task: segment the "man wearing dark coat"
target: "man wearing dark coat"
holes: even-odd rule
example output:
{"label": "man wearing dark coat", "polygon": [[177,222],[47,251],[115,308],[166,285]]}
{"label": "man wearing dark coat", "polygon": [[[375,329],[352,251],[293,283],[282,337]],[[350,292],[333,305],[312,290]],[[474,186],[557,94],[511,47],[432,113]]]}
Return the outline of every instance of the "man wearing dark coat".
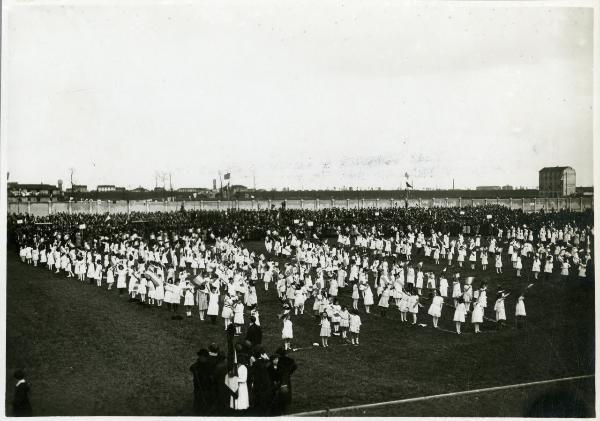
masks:
{"label": "man wearing dark coat", "polygon": [[209,353],[205,348],[197,352],[198,358],[196,362],[191,365],[190,369],[193,378],[194,394],[194,401],[193,405],[194,415],[206,415],[210,405],[210,400],[209,402],[211,383],[210,374],[208,370],[208,361]]}
{"label": "man wearing dark coat", "polygon": [[[208,411],[210,415],[220,415],[228,407],[228,402],[229,395],[227,392],[227,399],[223,397],[223,388],[226,388],[224,384],[225,375],[227,371],[226,357],[221,354],[218,346],[213,342],[208,349],[208,355],[206,365],[206,370],[208,377],[208,384],[207,394],[208,400]],[[224,404],[225,399],[227,404]]]}
{"label": "man wearing dark coat", "polygon": [[291,376],[297,368],[295,360],[287,356],[287,351],[280,347],[271,358],[271,364],[268,370],[274,388],[273,399],[271,407],[271,415],[282,415],[292,402],[292,389]]}
{"label": "man wearing dark coat", "polygon": [[32,409],[31,404],[29,399],[30,387],[29,383],[25,379],[25,375],[23,370],[17,370],[14,374],[14,376],[17,381],[15,388],[12,404],[13,416],[18,417],[32,417]]}
{"label": "man wearing dark coat", "polygon": [[269,369],[271,363],[263,347],[262,346],[257,348],[254,354],[255,362],[250,366],[248,383],[250,392],[250,397],[252,410],[252,414],[258,416],[266,416],[270,415],[270,411],[273,399],[273,383],[270,376]]}
{"label": "man wearing dark coat", "polygon": [[256,325],[256,319],[253,315],[250,318],[250,323],[247,329],[246,340],[250,341],[252,345],[262,345],[262,331],[260,326]]}

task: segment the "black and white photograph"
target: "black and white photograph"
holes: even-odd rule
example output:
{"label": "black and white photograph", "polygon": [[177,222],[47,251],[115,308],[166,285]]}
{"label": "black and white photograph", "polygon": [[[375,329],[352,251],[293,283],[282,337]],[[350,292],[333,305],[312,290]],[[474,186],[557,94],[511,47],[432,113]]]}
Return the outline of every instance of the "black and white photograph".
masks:
{"label": "black and white photograph", "polygon": [[0,269],[5,417],[58,417],[445,417],[596,418],[596,300],[594,186],[599,179],[600,4],[594,0],[554,1],[323,0],[3,0],[1,38],[0,194]]}

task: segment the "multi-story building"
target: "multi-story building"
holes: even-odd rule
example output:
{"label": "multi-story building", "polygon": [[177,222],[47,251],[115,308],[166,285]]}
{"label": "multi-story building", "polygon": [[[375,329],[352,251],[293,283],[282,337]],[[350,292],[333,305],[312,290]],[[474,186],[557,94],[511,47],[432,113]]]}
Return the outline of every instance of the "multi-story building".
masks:
{"label": "multi-story building", "polygon": [[72,187],[67,189],[66,191],[70,193],[87,193],[87,185],[81,185],[73,184]]}
{"label": "multi-story building", "polygon": [[539,172],[539,195],[542,197],[562,197],[571,195],[576,192],[576,172],[572,167],[564,166],[548,167],[542,168]]}
{"label": "multi-story building", "polygon": [[116,191],[116,186],[114,185],[98,185],[97,188],[97,192],[109,192]]}

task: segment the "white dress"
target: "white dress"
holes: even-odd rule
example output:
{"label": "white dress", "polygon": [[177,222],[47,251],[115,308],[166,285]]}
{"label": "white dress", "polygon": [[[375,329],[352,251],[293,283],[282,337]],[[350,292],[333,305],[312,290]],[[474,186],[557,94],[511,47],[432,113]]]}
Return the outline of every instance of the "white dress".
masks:
{"label": "white dress", "polygon": [[475,303],[471,318],[471,323],[483,323],[483,315],[484,311],[482,306],[478,303]]}
{"label": "white dress", "polygon": [[360,329],[361,323],[360,317],[357,315],[350,315],[349,324],[349,328],[350,332],[355,333],[359,333]]}
{"label": "white dress", "polygon": [[458,322],[465,322],[465,307],[464,303],[459,303],[456,308],[456,309],[454,313],[453,321]]}
{"label": "white dress", "polygon": [[525,306],[523,298],[520,297],[516,305],[516,313],[515,311],[516,316],[526,316],[526,313]]}
{"label": "white dress", "polygon": [[504,301],[503,299],[498,299],[495,304],[494,309],[496,313],[496,321],[505,320],[506,320],[505,310]]}
{"label": "white dress", "polygon": [[194,304],[194,294],[192,289],[188,288],[186,288],[185,291],[184,302],[184,306],[193,306]]}
{"label": "white dress", "polygon": [[440,295],[443,297],[447,297],[448,293],[448,282],[446,278],[440,278],[440,283],[439,287],[440,291]]}
{"label": "white dress", "polygon": [[440,296],[434,296],[433,299],[428,311],[428,314],[434,317],[441,317],[441,313],[443,302],[443,298]]}
{"label": "white dress", "polygon": [[244,410],[249,408],[249,396],[247,382],[247,376],[248,372],[246,367],[243,365],[239,365],[238,370],[238,383],[237,398],[231,397],[230,400],[230,408],[237,410]]}
{"label": "white dress", "polygon": [[370,287],[368,285],[366,289],[363,293],[364,306],[369,306],[374,304],[373,295],[373,294]]}
{"label": "white dress", "polygon": [[126,288],[126,271],[124,270],[118,270],[117,287],[118,288]]}
{"label": "white dress", "polygon": [[161,301],[164,300],[164,285],[161,283],[156,287],[154,297],[157,301]]}
{"label": "white dress", "polygon": [[215,293],[211,292],[210,294],[209,292],[209,300],[207,312],[207,315],[215,315],[215,316],[219,314],[219,294],[220,293],[216,292]]}
{"label": "white dress", "polygon": [[458,298],[461,296],[462,296],[461,286],[459,282],[453,282],[453,287],[452,298]]}
{"label": "white dress", "polygon": [[284,320],[283,324],[282,335],[282,339],[292,339],[293,337],[293,328],[291,320]]}

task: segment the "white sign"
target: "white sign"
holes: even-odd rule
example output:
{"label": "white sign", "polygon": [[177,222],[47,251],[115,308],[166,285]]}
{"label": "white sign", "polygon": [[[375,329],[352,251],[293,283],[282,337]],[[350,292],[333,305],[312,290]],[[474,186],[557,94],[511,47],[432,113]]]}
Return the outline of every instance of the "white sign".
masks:
{"label": "white sign", "polygon": [[308,221],[307,224],[308,226],[312,227],[313,225],[313,221]]}
{"label": "white sign", "polygon": [[379,212],[375,212],[375,216],[379,216]]}
{"label": "white sign", "polygon": [[460,215],[464,215],[466,213],[464,211],[460,211]]}
{"label": "white sign", "polygon": [[86,227],[86,225],[84,224],[80,224],[79,227],[79,229],[85,229]]}
{"label": "white sign", "polygon": [[490,219],[492,219],[492,215],[488,214],[487,217],[488,221]]}

